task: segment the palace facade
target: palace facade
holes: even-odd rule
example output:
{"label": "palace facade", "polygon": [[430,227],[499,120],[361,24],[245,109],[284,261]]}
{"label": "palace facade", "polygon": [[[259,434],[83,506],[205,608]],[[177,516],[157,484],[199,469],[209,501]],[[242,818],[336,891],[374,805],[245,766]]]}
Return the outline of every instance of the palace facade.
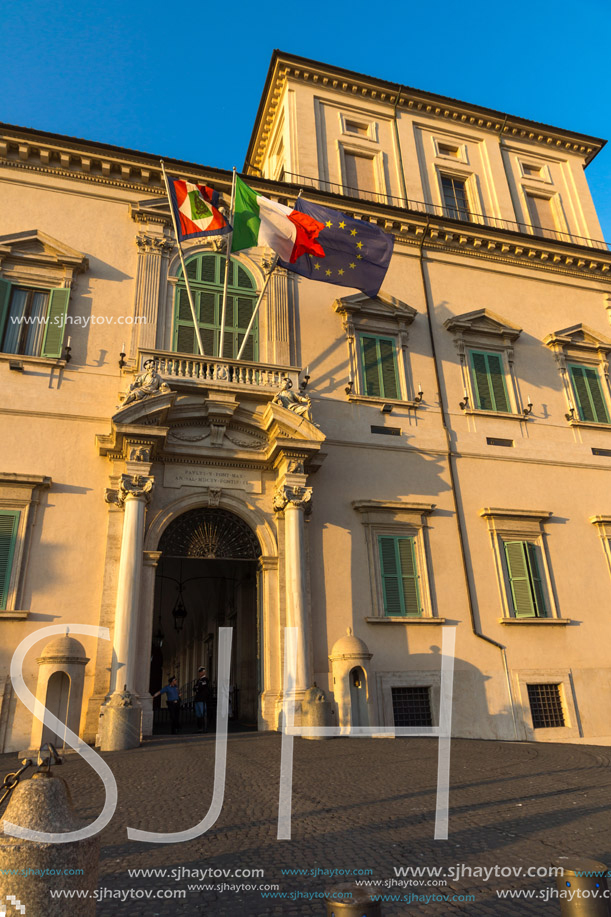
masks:
{"label": "palace facade", "polygon": [[[241,359],[237,358],[273,253],[255,248],[231,256],[223,353],[218,352],[225,263],[223,238],[197,239],[183,245],[205,354],[199,351],[157,156],[0,124],[0,355],[2,434],[0,477],[0,753],[64,739],[40,723],[19,699],[8,667],[20,642],[48,626],[60,626],[26,653],[22,672],[28,690],[89,743],[96,742],[102,705],[125,686],[139,699],[144,736],[159,728],[151,694],[176,673],[186,702],[200,664],[216,682],[219,627],[232,627],[231,712],[236,721],[277,730],[283,703],[284,627],[298,626],[297,699],[314,683],[327,693],[338,725],[425,726],[438,723],[442,628],[456,627],[452,734],[465,737],[611,744],[611,692],[611,391],[609,382],[611,263],[583,171],[604,141],[275,51],[246,157],[242,178],[260,194],[292,206],[298,194],[395,234],[394,256],[378,297],[274,270]],[[169,174],[213,186],[229,206],[230,172],[166,159]],[[287,378],[311,409],[302,412],[279,395]],[[108,638],[78,631],[84,627],[108,628]]]}

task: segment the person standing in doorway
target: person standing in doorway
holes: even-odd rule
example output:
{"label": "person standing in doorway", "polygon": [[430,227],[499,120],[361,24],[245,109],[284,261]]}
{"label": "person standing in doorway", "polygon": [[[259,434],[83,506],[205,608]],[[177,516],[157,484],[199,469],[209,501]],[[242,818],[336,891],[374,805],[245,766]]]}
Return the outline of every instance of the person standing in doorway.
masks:
{"label": "person standing in doorway", "polygon": [[198,678],[194,684],[194,694],[195,710],[198,732],[207,732],[207,710],[210,694],[210,690],[209,681],[206,674],[206,670],[203,666],[198,668]]}
{"label": "person standing in doorway", "polygon": [[179,690],[176,676],[172,676],[165,687],[153,695],[154,698],[162,694],[166,694],[166,700],[170,718],[171,730],[172,735],[177,734],[180,730],[180,699],[181,693]]}

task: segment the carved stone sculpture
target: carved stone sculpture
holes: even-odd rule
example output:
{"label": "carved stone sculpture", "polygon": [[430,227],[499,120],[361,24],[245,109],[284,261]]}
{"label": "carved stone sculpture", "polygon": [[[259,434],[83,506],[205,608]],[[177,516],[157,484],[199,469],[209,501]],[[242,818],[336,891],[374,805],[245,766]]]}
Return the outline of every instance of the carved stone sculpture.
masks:
{"label": "carved stone sculpture", "polygon": [[289,410],[312,421],[311,408],[311,399],[307,396],[303,396],[292,391],[293,384],[291,378],[285,377],[280,390],[274,397],[272,403],[276,403]]}
{"label": "carved stone sculpture", "polygon": [[145,360],[144,367],[144,372],[138,375],[134,381],[130,386],[128,394],[124,402],[118,408],[123,408],[133,402],[142,400],[153,395],[169,393],[171,390],[168,384],[164,382],[157,370],[155,361],[153,359]]}

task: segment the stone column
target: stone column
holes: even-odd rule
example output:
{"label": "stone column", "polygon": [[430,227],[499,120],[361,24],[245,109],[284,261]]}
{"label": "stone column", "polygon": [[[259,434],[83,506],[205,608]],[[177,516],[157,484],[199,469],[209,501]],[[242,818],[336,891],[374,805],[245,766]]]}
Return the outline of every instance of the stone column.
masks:
{"label": "stone column", "polygon": [[142,734],[146,736],[152,734],[153,724],[153,713],[152,698],[149,692],[150,668],[150,650],[152,643],[152,636],[158,625],[155,615],[154,599],[156,570],[161,555],[160,551],[145,551],[143,555],[143,569],[138,630],[138,658],[136,662],[136,671],[135,688],[142,710]]}
{"label": "stone column", "polygon": [[[162,235],[141,230],[135,239],[139,250],[136,280],[135,315],[146,321],[134,325],[132,334],[131,353],[134,357],[138,348],[154,350],[157,345],[157,330],[158,324],[163,327],[162,323],[158,323],[158,304],[163,301],[162,288],[166,280],[168,256],[173,247],[173,243]],[[164,227],[159,227],[162,233]]]}
{"label": "stone column", "polygon": [[305,512],[311,508],[312,488],[302,485],[284,482],[277,490],[274,500],[274,508],[278,511],[284,511],[285,525],[285,562],[286,586],[287,626],[298,627],[297,642],[297,666],[295,688],[296,694],[301,694],[311,686],[310,644],[310,624],[307,613],[306,594],[305,537],[304,527]]}
{"label": "stone column", "polygon": [[142,572],[145,511],[154,483],[152,476],[123,474],[117,491],[107,491],[106,502],[113,502],[124,508],[124,517],[116,602],[113,642],[113,658],[110,693],[121,692],[127,685],[127,692],[135,692],[135,662],[138,634],[138,615]]}

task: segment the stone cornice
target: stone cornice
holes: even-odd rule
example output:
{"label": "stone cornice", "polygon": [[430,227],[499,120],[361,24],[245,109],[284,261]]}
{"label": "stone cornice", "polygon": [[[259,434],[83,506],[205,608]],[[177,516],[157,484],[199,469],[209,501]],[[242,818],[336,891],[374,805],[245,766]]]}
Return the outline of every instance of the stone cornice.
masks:
{"label": "stone cornice", "polygon": [[[318,203],[339,208],[358,219],[364,219],[395,235],[397,242],[419,247],[425,244],[427,251],[454,252],[486,260],[532,267],[546,271],[579,277],[588,276],[605,281],[611,273],[611,252],[570,242],[556,242],[508,229],[499,229],[449,219],[427,218],[424,214],[389,205],[364,201],[307,188],[307,196]],[[100,184],[157,196],[148,208],[143,200],[130,206],[134,220],[167,223],[168,215],[158,202],[165,194],[156,157],[119,148],[16,128],[0,124],[0,167],[28,170],[71,180]],[[230,195],[231,172],[166,159],[166,170],[183,177],[212,183],[216,191]],[[248,182],[258,193],[292,206],[301,190],[298,185],[248,176]]]}
{"label": "stone cornice", "polygon": [[474,127],[519,140],[526,140],[581,155],[588,164],[605,144],[604,140],[532,121],[450,98],[388,82],[292,55],[276,51],[273,57],[248,149],[245,167],[260,169],[272,130],[276,113],[285,85],[289,80],[306,82],[321,88],[342,93],[350,97],[388,105],[391,112],[397,108],[424,114],[441,120]]}

